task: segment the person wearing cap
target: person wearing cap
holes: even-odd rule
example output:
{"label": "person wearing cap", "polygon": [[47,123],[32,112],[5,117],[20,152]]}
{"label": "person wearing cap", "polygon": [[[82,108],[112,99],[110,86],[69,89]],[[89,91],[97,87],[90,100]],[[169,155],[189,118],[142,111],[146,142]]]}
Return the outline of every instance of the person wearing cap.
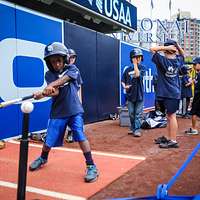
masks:
{"label": "person wearing cap", "polygon": [[196,120],[197,122],[197,117],[200,117],[200,57],[197,57],[193,59],[193,66],[196,72],[196,76],[194,82],[194,96],[192,104],[191,114],[192,116],[192,127],[185,131],[186,134],[191,135],[195,135],[199,134],[198,130],[197,129]]}
{"label": "person wearing cap", "polygon": [[[68,49],[69,63],[68,65],[71,66],[77,66],[75,65],[77,58],[77,54],[75,50],[73,49]],[[80,73],[78,73],[77,82],[76,86],[79,98],[82,103],[81,95],[82,97],[81,86],[83,83],[82,77],[81,77]],[[66,134],[66,142],[68,143],[72,143],[74,142],[73,137],[73,132],[69,126],[67,126],[65,136]],[[77,70],[79,70],[78,67]]]}
{"label": "person wearing cap", "polygon": [[182,48],[178,45],[176,41],[169,39],[164,43],[164,46],[159,46],[151,47],[150,49],[153,54],[152,60],[156,65],[158,77],[157,84],[157,99],[163,102],[166,110],[168,121],[168,137],[164,136],[160,137],[155,140],[156,144],[159,144],[159,148],[178,148],[179,146],[177,141],[176,136],[178,129],[178,125],[176,117],[176,112],[179,107],[179,101],[181,97],[181,91],[179,75],[179,70],[180,72],[184,62],[184,52]]}
{"label": "person wearing cap", "polygon": [[130,53],[130,61],[132,64],[124,70],[121,81],[122,87],[125,89],[126,93],[126,97],[128,104],[127,104],[130,120],[131,125],[130,127],[131,131],[129,134],[133,135],[135,137],[140,137],[141,135],[141,125],[144,100],[143,77],[145,73],[146,69],[144,65],[141,64],[141,61],[143,61],[143,54],[142,50],[138,48],[134,48]]}
{"label": "person wearing cap", "polygon": [[186,65],[185,66],[187,70],[187,74],[184,74],[181,78],[181,95],[182,107],[181,111],[182,110],[181,114],[183,118],[189,118],[189,113],[188,109],[190,102],[190,100],[192,96],[192,88],[193,80],[190,76],[190,73],[191,67],[190,67]]}
{"label": "person wearing cap", "polygon": [[44,55],[44,59],[49,70],[46,72],[45,77],[47,84],[43,91],[35,92],[33,97],[36,99],[40,99],[47,96],[52,98],[52,102],[49,121],[48,120],[47,134],[43,146],[42,150],[41,155],[30,164],[29,168],[30,172],[39,169],[47,163],[50,150],[54,147],[62,146],[64,138],[65,131],[67,126],[70,126],[73,132],[73,138],[75,142],[78,142],[84,156],[86,165],[86,173],[84,177],[85,182],[93,182],[97,180],[99,174],[96,166],[93,159],[89,142],[84,132],[84,128],[83,115],[84,111],[81,103],[77,93],[78,78],[80,74],[78,68],[74,65],[69,65],[69,57],[68,50],[64,44],[57,42],[55,42],[50,44],[45,47]]}
{"label": "person wearing cap", "polygon": [[166,110],[164,105],[162,100],[161,102],[158,98],[157,100],[157,86],[158,88],[157,83],[157,78],[158,80],[157,75],[158,74],[154,74],[153,77],[152,83],[154,87],[155,97],[155,104],[154,102],[155,109],[156,111],[160,111],[163,115],[164,117],[165,115],[165,110]]}

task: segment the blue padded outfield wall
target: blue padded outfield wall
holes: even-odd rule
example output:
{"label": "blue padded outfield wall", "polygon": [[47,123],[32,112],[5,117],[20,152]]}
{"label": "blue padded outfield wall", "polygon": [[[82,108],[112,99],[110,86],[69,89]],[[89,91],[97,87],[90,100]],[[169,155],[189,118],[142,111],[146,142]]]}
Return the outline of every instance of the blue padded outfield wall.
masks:
{"label": "blue padded outfield wall", "polygon": [[[75,49],[78,55],[77,65],[81,72],[84,83],[83,85],[82,98],[85,112],[84,119],[86,123],[94,122],[110,118],[109,114],[117,112],[117,107],[121,105],[120,100],[123,105],[123,95],[120,90],[120,83],[121,73],[124,67],[130,64],[129,59],[129,51],[134,47],[128,44],[119,42],[118,40],[97,32],[57,19],[5,1],[0,0],[0,26],[1,27],[0,36],[0,102],[5,101],[24,96],[29,95],[36,91],[41,90],[46,86],[44,79],[44,75],[47,69],[45,62],[43,60],[43,54],[45,45],[55,41],[64,42],[66,46]],[[20,110],[20,104],[16,104],[0,110],[0,139],[10,138],[20,135],[22,131],[22,114]],[[30,115],[30,132],[40,131],[46,129],[50,108],[51,100],[47,98],[40,101],[34,101],[35,110]],[[153,96],[152,87],[149,81],[150,86],[145,85],[146,97],[145,104],[145,108],[153,106]],[[150,57],[150,53],[144,50],[145,58],[145,63],[151,69]],[[150,71],[148,71],[147,78],[151,78]]]}
{"label": "blue padded outfield wall", "polygon": [[78,56],[77,63],[78,68],[80,69],[83,80],[83,94],[82,98],[85,111],[85,122],[92,122],[102,120],[108,118],[110,113],[116,113],[118,109],[116,109],[119,104],[119,92],[118,88],[119,82],[119,41],[103,34],[75,25],[67,23],[65,23],[65,44],[73,48],[77,51]]}
{"label": "blue padded outfield wall", "polygon": [[[34,12],[30,12],[29,10],[4,1],[0,1],[0,28],[1,26],[0,36],[0,102],[31,94],[35,91],[40,90],[45,87],[44,74],[47,68],[43,60],[43,53],[45,45],[46,45],[54,41],[62,41],[63,23],[62,21],[57,19]],[[14,105],[0,110],[0,139],[12,137],[21,133],[22,115],[19,105]],[[45,100],[34,102],[35,109],[30,116],[30,131],[36,131],[46,128],[50,104],[50,100],[44,99]]]}

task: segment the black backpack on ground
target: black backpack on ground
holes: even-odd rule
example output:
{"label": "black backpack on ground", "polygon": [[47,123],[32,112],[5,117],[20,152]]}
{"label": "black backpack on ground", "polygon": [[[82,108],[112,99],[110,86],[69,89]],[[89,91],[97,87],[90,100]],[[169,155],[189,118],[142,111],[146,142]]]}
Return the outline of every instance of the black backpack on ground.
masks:
{"label": "black backpack on ground", "polygon": [[162,112],[158,111],[151,111],[147,113],[146,112],[143,118],[141,128],[144,129],[161,128],[163,128],[167,126],[167,119],[166,117]]}

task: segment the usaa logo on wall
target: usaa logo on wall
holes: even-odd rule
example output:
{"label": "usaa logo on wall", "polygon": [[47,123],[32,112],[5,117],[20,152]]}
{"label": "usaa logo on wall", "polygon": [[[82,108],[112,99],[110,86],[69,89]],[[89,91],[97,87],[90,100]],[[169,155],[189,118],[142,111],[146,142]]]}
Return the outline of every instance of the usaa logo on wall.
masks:
{"label": "usaa logo on wall", "polygon": [[[62,41],[63,27],[63,21],[35,12],[5,1],[0,1],[0,11],[1,15],[0,22],[0,26],[2,27],[0,35],[0,82],[1,80],[0,89],[0,102],[9,100],[20,97],[29,95],[36,91],[42,90],[46,85],[44,78],[45,73],[47,69],[46,65],[43,59],[45,46],[50,43],[56,41]],[[20,111],[20,105],[14,105],[0,110],[0,119],[6,119],[0,126],[0,139],[17,135],[21,130],[21,121],[22,115]],[[46,128],[48,118],[50,99],[45,99],[41,101],[34,102],[35,107],[34,112],[31,114],[30,131],[40,130]]]}
{"label": "usaa logo on wall", "polygon": [[135,31],[137,27],[137,11],[136,7],[129,3],[125,1],[119,0],[87,0],[86,2],[81,0],[71,0],[91,10],[101,14],[102,15],[113,20],[126,26],[129,27],[133,28]]}

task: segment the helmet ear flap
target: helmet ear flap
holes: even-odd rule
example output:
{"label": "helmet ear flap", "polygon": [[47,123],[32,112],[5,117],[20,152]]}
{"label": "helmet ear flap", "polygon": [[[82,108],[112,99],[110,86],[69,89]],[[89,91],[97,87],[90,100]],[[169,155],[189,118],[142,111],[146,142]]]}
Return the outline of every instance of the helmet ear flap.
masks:
{"label": "helmet ear flap", "polygon": [[134,55],[134,51],[133,49],[130,53],[130,62],[133,63],[132,58],[133,60]]}
{"label": "helmet ear flap", "polygon": [[69,60],[70,56],[69,53],[69,49],[66,49],[66,55],[64,59],[64,62],[68,65],[69,64]]}
{"label": "helmet ear flap", "polygon": [[45,59],[46,64],[48,68],[51,72],[55,72],[55,71],[49,60],[50,59]]}
{"label": "helmet ear flap", "polygon": [[65,63],[68,64],[69,64],[70,57],[68,53],[65,57]]}

